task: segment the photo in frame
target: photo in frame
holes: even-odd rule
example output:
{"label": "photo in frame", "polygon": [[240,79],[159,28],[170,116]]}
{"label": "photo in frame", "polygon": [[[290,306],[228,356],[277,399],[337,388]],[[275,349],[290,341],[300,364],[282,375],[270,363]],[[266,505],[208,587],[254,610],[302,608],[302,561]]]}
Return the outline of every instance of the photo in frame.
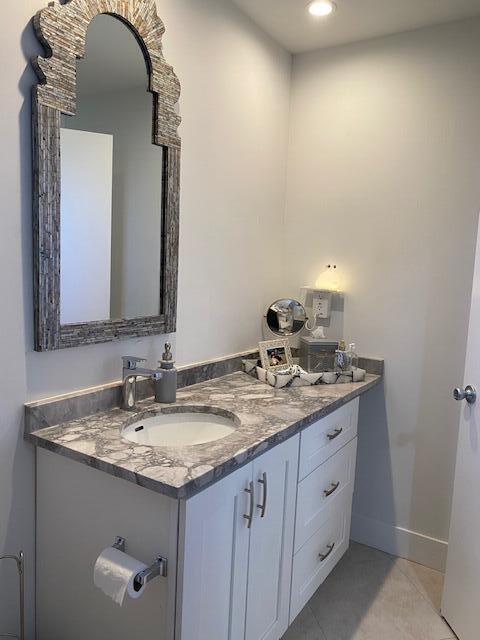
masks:
{"label": "photo in frame", "polygon": [[278,339],[259,342],[259,350],[262,367],[264,370],[274,371],[292,366],[293,363],[292,358],[291,351],[288,339]]}

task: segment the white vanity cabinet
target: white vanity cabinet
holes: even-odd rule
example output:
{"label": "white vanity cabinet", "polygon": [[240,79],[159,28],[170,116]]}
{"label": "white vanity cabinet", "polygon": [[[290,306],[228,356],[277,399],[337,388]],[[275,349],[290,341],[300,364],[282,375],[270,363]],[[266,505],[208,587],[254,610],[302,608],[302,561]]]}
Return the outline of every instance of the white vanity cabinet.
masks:
{"label": "white vanity cabinet", "polygon": [[256,459],[251,463],[184,503],[182,516],[184,533],[183,545],[185,550],[178,587],[181,610],[179,637],[183,640],[278,640],[288,628],[291,572],[297,483],[299,436],[295,436]]}
{"label": "white vanity cabinet", "polygon": [[292,574],[290,616],[291,623],[348,549],[349,543],[357,445],[357,431],[359,399],[357,398],[309,427],[301,433],[294,550]]}
{"label": "white vanity cabinet", "polygon": [[[37,640],[91,640],[144,638],[148,640],[278,640],[348,548],[356,456],[358,407],[358,397],[187,500],[176,500],[38,447],[37,453]],[[93,585],[93,567],[98,554],[119,536],[126,537],[126,552],[149,565],[158,554],[168,559],[168,577],[152,580],[140,600],[128,600],[120,609]]]}
{"label": "white vanity cabinet", "polygon": [[[359,398],[357,398],[304,430],[301,434],[272,449],[249,464],[186,502],[183,517],[185,555],[178,587],[182,595],[180,640],[278,640],[348,549],[355,471]],[[253,517],[250,529],[247,518],[253,494]],[[266,511],[262,519],[262,507],[266,495]]]}

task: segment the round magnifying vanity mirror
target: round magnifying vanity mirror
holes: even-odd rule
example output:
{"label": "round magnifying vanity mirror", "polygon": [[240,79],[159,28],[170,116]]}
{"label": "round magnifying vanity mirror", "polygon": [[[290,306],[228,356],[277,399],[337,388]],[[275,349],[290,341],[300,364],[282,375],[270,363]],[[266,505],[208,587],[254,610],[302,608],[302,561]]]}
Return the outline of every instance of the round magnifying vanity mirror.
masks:
{"label": "round magnifying vanity mirror", "polygon": [[298,334],[304,327],[307,320],[305,309],[301,303],[292,299],[279,299],[269,306],[266,316],[266,322],[270,331],[279,336],[290,336]]}

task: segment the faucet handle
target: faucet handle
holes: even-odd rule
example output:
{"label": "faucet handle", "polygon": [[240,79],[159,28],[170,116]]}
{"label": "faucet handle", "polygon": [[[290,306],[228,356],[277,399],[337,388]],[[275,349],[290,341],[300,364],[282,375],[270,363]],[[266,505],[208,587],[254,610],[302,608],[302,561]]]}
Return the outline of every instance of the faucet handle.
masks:
{"label": "faucet handle", "polygon": [[147,360],[147,358],[142,358],[130,356],[122,356],[123,366],[126,369],[130,370],[134,370],[137,368],[137,364],[148,361]]}

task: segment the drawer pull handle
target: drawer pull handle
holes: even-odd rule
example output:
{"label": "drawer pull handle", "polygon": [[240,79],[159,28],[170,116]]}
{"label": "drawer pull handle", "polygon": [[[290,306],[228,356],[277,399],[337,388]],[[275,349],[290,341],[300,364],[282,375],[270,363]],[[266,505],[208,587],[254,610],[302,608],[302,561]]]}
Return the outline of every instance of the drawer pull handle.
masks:
{"label": "drawer pull handle", "polygon": [[336,428],[333,433],[329,433],[327,434],[327,438],[331,441],[335,439],[343,432],[343,428]]}
{"label": "drawer pull handle", "polygon": [[327,497],[331,496],[339,487],[340,485],[340,481],[331,484],[331,488],[327,490],[324,491],[324,496]]}
{"label": "drawer pull handle", "polygon": [[268,491],[267,486],[268,488],[267,481],[267,474],[268,473],[264,472],[261,479],[257,480],[259,484],[263,485],[263,497],[262,504],[258,504],[256,508],[260,509],[261,514],[261,518],[264,518],[266,514],[267,501]]}
{"label": "drawer pull handle", "polygon": [[326,554],[319,554],[319,558],[321,562],[324,562],[330,555],[332,553],[335,546],[335,543],[331,543],[333,544],[327,545],[328,551]]}
{"label": "drawer pull handle", "polygon": [[253,520],[254,504],[254,483],[250,482],[248,487],[243,490],[250,495],[249,504],[249,513],[243,516],[247,521],[247,528],[250,529],[252,525]]}

